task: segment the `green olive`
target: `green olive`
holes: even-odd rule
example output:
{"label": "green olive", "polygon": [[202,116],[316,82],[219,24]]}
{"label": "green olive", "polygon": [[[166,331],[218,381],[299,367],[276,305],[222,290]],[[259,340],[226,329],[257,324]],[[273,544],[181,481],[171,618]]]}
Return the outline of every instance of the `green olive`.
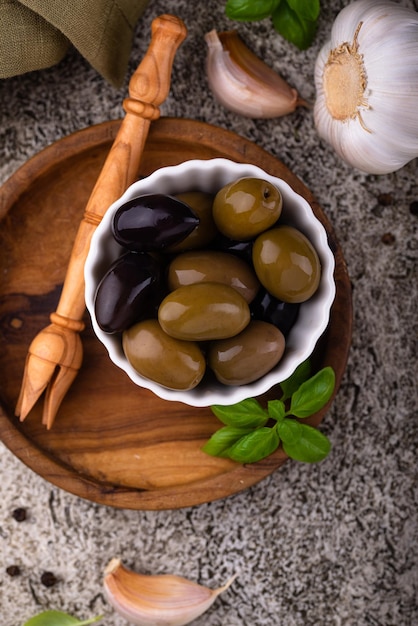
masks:
{"label": "green olive", "polygon": [[123,349],[127,359],[135,370],[143,376],[169,389],[184,390],[190,390],[198,385],[204,375],[206,366],[204,358],[197,343],[186,341],[181,341],[166,334],[161,328],[157,320],[145,320],[131,327],[123,333]]}
{"label": "green olive", "polygon": [[198,283],[180,287],[167,295],[161,303],[158,312],[158,318],[162,328],[168,334],[181,340],[202,341],[230,337],[239,333],[250,322],[250,313],[248,304],[242,296],[233,288],[219,283],[207,282],[209,283]]}
{"label": "green olive", "polygon": [[242,259],[232,254],[213,250],[189,251],[177,256],[170,264],[168,272],[168,284],[170,291],[182,286],[202,282],[214,282],[228,285],[238,291],[249,304],[257,294],[260,284],[251,266]]}
{"label": "green olive", "polygon": [[212,342],[209,347],[208,354],[208,364],[215,374],[216,378],[225,385],[242,385],[255,381],[271,370],[280,360],[283,354],[285,346],[284,336],[278,328],[266,322],[258,321],[251,321],[247,327],[235,337]]}
{"label": "green olive", "polygon": [[282,209],[282,196],[277,187],[265,180],[252,177],[244,177],[228,184],[216,194],[213,205],[213,217],[218,230],[229,238],[237,240],[249,240],[272,226],[279,219]]}
{"label": "green olive", "polygon": [[213,240],[217,233],[217,230],[213,219],[212,208],[214,196],[211,194],[198,191],[191,191],[175,195],[175,197],[190,206],[194,213],[199,219],[199,223],[191,233],[183,240],[166,248],[166,252],[178,252],[197,249],[208,245]]}
{"label": "green olive", "polygon": [[268,230],[258,236],[254,243],[253,250],[253,265],[258,278],[264,287],[274,296],[285,302],[294,303],[304,302],[314,294],[318,287],[320,281],[321,271],[320,263],[317,252],[306,236],[294,227],[288,226],[282,226]]}

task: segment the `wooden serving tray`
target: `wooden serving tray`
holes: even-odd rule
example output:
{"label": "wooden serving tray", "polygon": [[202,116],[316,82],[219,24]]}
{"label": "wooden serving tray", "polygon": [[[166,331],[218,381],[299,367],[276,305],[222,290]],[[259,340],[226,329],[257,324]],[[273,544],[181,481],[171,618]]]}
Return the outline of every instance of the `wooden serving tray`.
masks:
{"label": "wooden serving tray", "polygon": [[[76,232],[89,196],[120,125],[118,120],[85,129],[55,143],[28,161],[0,188],[0,436],[5,445],[24,463],[43,478],[73,494],[102,504],[131,509],[170,509],[191,506],[230,496],[256,483],[280,467],[287,458],[280,450],[256,464],[241,465],[228,460],[209,457],[200,448],[220,425],[209,409],[197,409],[178,403],[160,400],[150,392],[138,388],[112,363],[91,329],[89,317],[85,315],[86,329],[81,336],[84,348],[83,364],[59,411],[52,429],[48,432],[41,423],[41,401],[22,424],[14,414],[28,348],[36,333],[49,323],[49,314],[56,308]],[[152,123],[139,175],[147,175],[159,167],[177,164],[187,159],[220,157],[256,164],[271,174],[282,178],[310,202],[316,215],[325,226],[336,261],[335,275],[337,290],[328,328],[316,349],[314,357],[317,367],[329,365],[335,369],[338,389],[346,364],[351,340],[352,310],[350,282],[342,252],[329,221],[307,188],[281,162],[259,147],[229,131],[192,120],[164,118]],[[327,407],[309,421],[319,425]]]}

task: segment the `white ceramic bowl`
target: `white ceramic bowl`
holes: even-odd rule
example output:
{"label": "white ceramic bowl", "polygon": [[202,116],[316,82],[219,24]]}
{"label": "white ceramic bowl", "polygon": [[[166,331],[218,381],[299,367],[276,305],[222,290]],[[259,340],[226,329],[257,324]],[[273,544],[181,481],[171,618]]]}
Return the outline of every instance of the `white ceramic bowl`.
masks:
{"label": "white ceramic bowl", "polygon": [[[85,295],[87,308],[91,316],[94,332],[107,349],[111,360],[120,368],[125,371],[136,385],[150,390],[163,399],[182,402],[197,407],[209,406],[215,404],[229,405],[250,397],[259,396],[290,376],[299,364],[310,356],[318,340],[325,330],[329,321],[330,309],[335,296],[334,267],[334,257],[328,245],[326,232],[322,224],[315,216],[308,202],[298,194],[284,181],[268,174],[258,167],[250,164],[241,164],[224,159],[219,158],[208,160],[189,160],[178,165],[159,169],[147,177],[131,185],[119,200],[111,205],[94,233],[85,266]],[[181,391],[168,389],[139,375],[129,363],[123,352],[120,335],[105,334],[97,324],[94,312],[94,301],[97,285],[113,261],[122,253],[123,249],[115,242],[111,230],[111,224],[116,210],[125,202],[137,196],[148,193],[175,194],[192,190],[215,193],[226,184],[243,176],[259,177],[269,181],[278,187],[283,197],[283,217],[306,235],[314,246],[319,256],[322,268],[320,284],[314,296],[301,305],[297,320],[287,338],[284,356],[274,369],[257,381],[241,386],[227,386],[217,382],[201,383],[193,390]]]}

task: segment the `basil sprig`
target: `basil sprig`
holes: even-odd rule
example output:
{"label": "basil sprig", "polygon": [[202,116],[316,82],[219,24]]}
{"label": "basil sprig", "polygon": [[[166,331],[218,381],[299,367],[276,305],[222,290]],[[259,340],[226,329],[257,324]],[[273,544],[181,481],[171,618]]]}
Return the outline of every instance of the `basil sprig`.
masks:
{"label": "basil sprig", "polygon": [[239,21],[258,21],[270,17],[274,28],[279,34],[302,50],[308,48],[311,44],[315,35],[320,11],[320,0],[256,0],[227,0],[225,11],[228,18]]}
{"label": "basil sprig", "polygon": [[29,619],[23,626],[87,626],[101,620],[104,616],[102,615],[81,621],[74,617],[64,612],[52,610],[47,610]]}
{"label": "basil sprig", "polygon": [[325,406],[332,396],[335,386],[335,373],[331,367],[325,367],[310,377],[310,362],[305,360],[289,378],[280,384],[282,395],[280,399],[269,401],[265,410],[256,399],[250,398],[230,406],[214,405],[210,408],[224,426],[214,433],[202,449],[209,455],[232,459],[240,463],[253,463],[267,457],[281,445],[288,456],[297,461],[312,463],[323,460],[332,448],[328,437],[315,428],[293,418],[303,419],[317,412]]}
{"label": "basil sprig", "polygon": [[275,11],[280,3],[280,0],[257,0],[255,3],[254,0],[228,0],[226,4],[225,11],[228,18],[240,21],[258,21],[268,17]]}

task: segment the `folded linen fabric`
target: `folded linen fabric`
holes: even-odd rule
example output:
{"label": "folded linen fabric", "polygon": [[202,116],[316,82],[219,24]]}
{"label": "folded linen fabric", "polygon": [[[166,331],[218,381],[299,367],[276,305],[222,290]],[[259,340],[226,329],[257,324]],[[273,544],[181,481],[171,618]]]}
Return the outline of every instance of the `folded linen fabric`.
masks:
{"label": "folded linen fabric", "polygon": [[114,86],[119,87],[123,82],[130,54],[134,29],[149,0],[57,0],[0,0],[0,78],[5,78],[52,66],[60,61],[66,53],[70,45],[74,46],[100,74]]}

